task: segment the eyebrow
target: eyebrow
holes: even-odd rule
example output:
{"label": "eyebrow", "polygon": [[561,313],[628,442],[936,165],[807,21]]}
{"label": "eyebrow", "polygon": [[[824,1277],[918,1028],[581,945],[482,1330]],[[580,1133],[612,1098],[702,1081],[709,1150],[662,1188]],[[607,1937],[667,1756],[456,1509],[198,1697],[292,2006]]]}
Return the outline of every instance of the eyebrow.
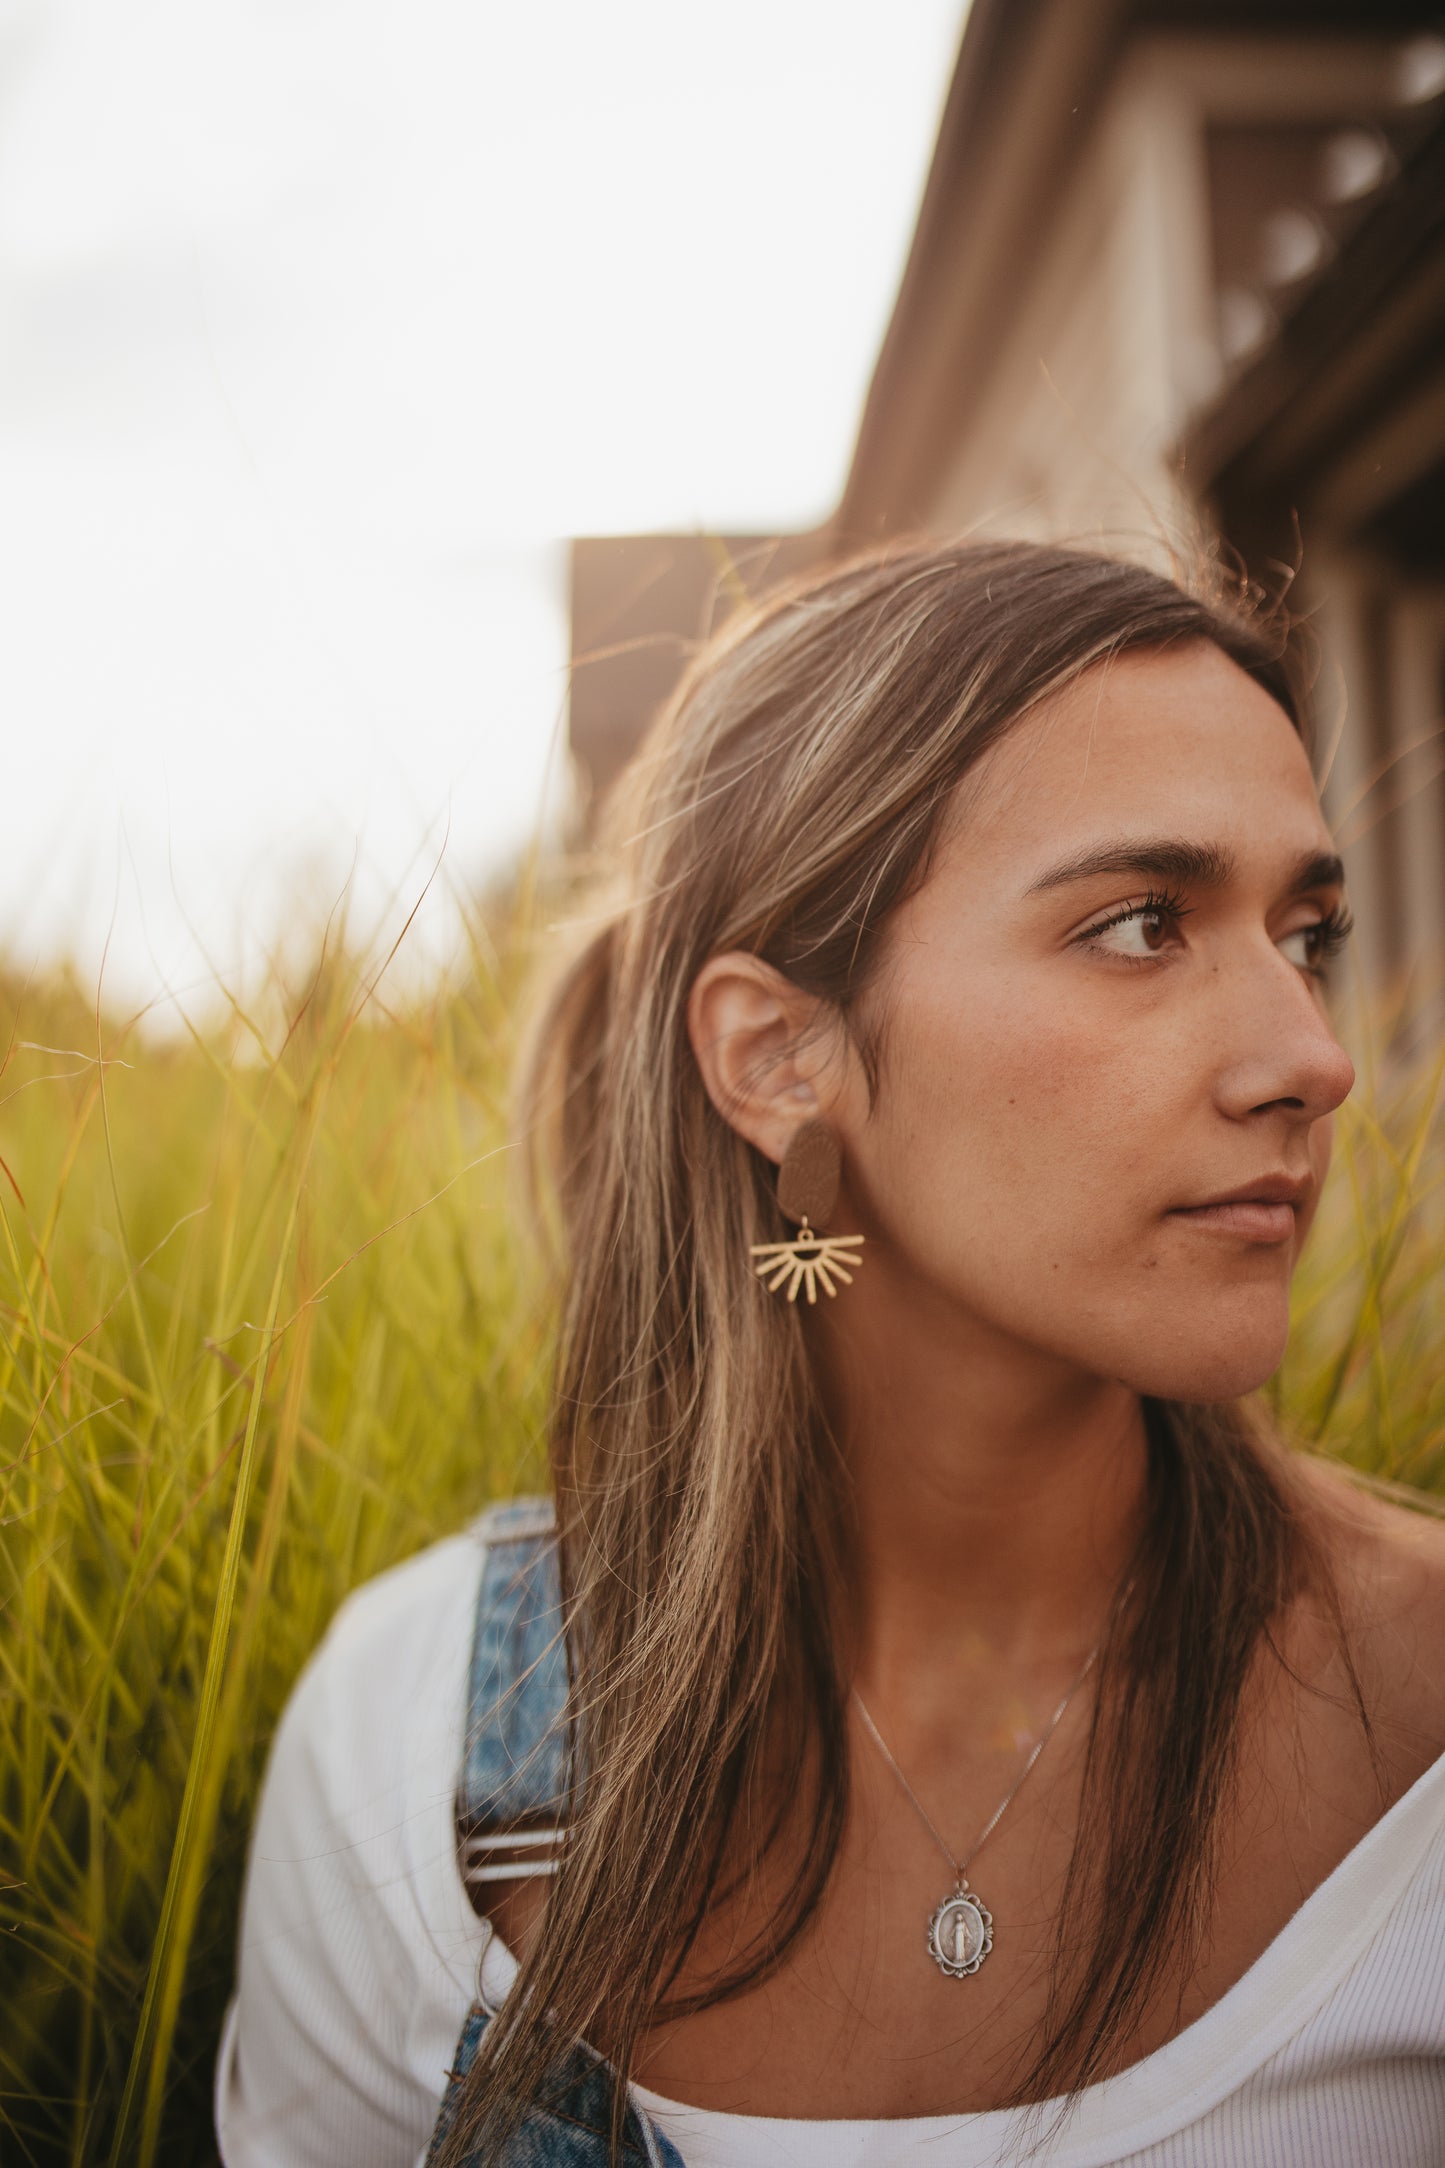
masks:
{"label": "eyebrow", "polygon": [[[1193,887],[1220,887],[1228,883],[1237,868],[1233,854],[1219,846],[1165,838],[1156,840],[1125,840],[1111,842],[1076,853],[1034,879],[1026,893],[1033,894],[1101,876],[1134,874]],[[1339,855],[1326,851],[1307,853],[1297,861],[1284,886],[1291,895],[1318,888],[1344,885],[1344,867]]]}

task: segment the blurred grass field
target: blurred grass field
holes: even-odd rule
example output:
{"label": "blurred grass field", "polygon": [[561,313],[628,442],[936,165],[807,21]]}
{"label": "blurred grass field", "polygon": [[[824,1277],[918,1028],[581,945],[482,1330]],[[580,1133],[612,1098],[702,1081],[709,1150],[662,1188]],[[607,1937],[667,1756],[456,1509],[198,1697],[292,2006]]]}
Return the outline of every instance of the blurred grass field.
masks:
{"label": "blurred grass field", "polygon": [[[210,2069],[230,1974],[247,1828],[271,1730],[292,1679],[347,1589],[471,1516],[489,1498],[538,1482],[547,1324],[523,1289],[509,1230],[504,1100],[525,942],[491,939],[478,915],[458,983],[402,999],[341,941],[293,981],[279,966],[249,1014],[233,1005],[222,1025],[159,1044],[66,981],[0,982],[0,1380],[0,2156],[8,2163],[211,2161]],[[1337,1167],[1298,1291],[1296,1338],[1272,1397],[1295,1434],[1391,1482],[1445,1490],[1438,1073],[1415,1068],[1387,1083],[1369,1077],[1343,1121]]]}
{"label": "blurred grass field", "polygon": [[515,958],[499,957],[476,921],[463,986],[399,1004],[345,948],[212,1032],[157,1046],[62,982],[0,985],[0,1243],[0,1666],[0,2157],[9,2162],[212,2160],[208,2084],[228,1984],[248,1822],[276,1713],[299,1666],[346,1590],[542,1472],[535,1445],[546,1348],[519,1289],[508,1240],[503,1106],[515,1003]]}

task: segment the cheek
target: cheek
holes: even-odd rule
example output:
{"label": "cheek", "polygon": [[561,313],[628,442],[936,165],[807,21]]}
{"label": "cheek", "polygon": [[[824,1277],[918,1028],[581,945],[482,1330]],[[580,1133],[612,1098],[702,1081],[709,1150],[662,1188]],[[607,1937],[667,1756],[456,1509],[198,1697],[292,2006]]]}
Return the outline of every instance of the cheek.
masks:
{"label": "cheek", "polygon": [[1100,1232],[1101,1216],[1117,1219],[1152,1164],[1173,1113],[1157,1082],[1144,1074],[1137,1032],[1103,1029],[1086,1004],[1024,1003],[1012,990],[985,982],[970,988],[967,1002],[919,1001],[890,1064],[893,1172],[905,1195],[923,1191],[953,1212],[966,1211],[974,1231],[1034,1239],[1046,1227]]}
{"label": "cheek", "polygon": [[1207,1056],[1133,1007],[1127,1028],[1101,1025],[1098,1003],[1051,1000],[1030,1006],[976,982],[964,1002],[916,1001],[890,1047],[879,1101],[864,1152],[867,1203],[887,1243],[907,1266],[993,1327],[1160,1397],[1211,1401],[1251,1390],[1278,1366],[1288,1322],[1288,1261],[1277,1251],[1240,1257],[1185,1234],[1161,1218],[1191,1161],[1190,1136],[1212,1117]]}

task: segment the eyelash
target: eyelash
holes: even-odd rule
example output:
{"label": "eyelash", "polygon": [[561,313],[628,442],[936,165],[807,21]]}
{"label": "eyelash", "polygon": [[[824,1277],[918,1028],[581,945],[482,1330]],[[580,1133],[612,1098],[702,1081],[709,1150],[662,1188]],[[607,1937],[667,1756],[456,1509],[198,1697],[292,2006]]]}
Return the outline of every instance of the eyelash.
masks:
{"label": "eyelash", "polygon": [[[1150,890],[1140,902],[1124,906],[1084,930],[1077,938],[1081,944],[1092,942],[1115,927],[1139,919],[1154,917],[1176,923],[1190,914],[1193,908],[1179,892]],[[1313,976],[1323,977],[1330,962],[1343,950],[1354,929],[1354,919],[1345,907],[1337,906],[1311,925],[1295,930],[1316,936],[1318,944],[1315,964],[1305,967]],[[1120,957],[1120,962],[1145,963],[1147,958]]]}

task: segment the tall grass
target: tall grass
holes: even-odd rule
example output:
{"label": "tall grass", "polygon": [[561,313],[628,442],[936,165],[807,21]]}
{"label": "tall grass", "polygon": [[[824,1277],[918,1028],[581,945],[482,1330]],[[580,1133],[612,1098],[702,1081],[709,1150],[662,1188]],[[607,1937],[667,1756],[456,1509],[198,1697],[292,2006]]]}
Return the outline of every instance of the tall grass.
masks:
{"label": "tall grass", "polygon": [[256,1011],[164,1047],[92,1007],[64,982],[0,986],[0,1926],[0,2154],[9,2162],[210,2160],[208,2091],[219,2017],[228,1985],[247,1827],[274,1717],[302,1661],[347,1589],[541,1473],[534,1447],[544,1346],[520,1299],[504,1229],[507,1173],[501,1121],[515,969],[490,951],[478,921],[464,987],[395,1007],[353,956],[328,956],[297,986],[276,977]]}
{"label": "tall grass", "polygon": [[1334,1167],[1295,1283],[1289,1353],[1268,1394],[1290,1434],[1304,1445],[1331,1454],[1364,1474],[1422,1495],[1421,1503],[1445,1498],[1445,1119],[1445,1050],[1434,1040],[1412,1056],[1381,1056],[1377,1046],[1403,1042],[1398,1025],[1384,1026],[1359,1016],[1344,1031],[1361,1071],[1355,1092],[1339,1113]]}
{"label": "tall grass", "polygon": [[[211,2064],[230,1972],[247,1828],[271,1728],[292,1679],[346,1590],[541,1472],[537,1444],[547,1335],[521,1296],[507,1237],[502,1105],[519,964],[493,950],[478,919],[463,984],[397,1003],[353,955],[330,953],[294,984],[279,967],[255,1012],[160,1046],[64,981],[0,985],[0,2145],[5,2162],[196,2163],[214,2158],[209,2115]],[[1298,1295],[1299,1330],[1273,1397],[1300,1436],[1395,1482],[1445,1485],[1439,1170],[1432,1156],[1440,1078],[1415,1071],[1367,1091],[1343,1124],[1340,1163]]]}

